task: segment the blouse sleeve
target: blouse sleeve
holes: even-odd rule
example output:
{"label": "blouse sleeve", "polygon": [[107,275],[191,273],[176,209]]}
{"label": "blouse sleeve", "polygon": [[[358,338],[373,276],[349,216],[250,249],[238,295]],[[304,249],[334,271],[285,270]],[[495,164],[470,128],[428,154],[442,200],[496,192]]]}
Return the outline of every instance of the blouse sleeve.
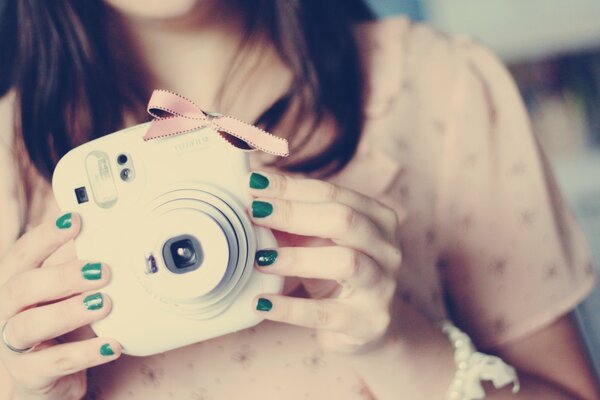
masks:
{"label": "blouse sleeve", "polygon": [[583,236],[561,196],[547,161],[533,132],[523,103],[516,87],[506,68],[487,50],[467,39],[457,39],[458,77],[449,112],[449,129],[441,160],[440,193],[437,220],[442,239],[440,262],[449,311],[456,323],[470,333],[482,348],[497,346],[524,336],[549,324],[572,309],[588,294],[595,282],[590,254]]}
{"label": "blouse sleeve", "polygon": [[4,253],[17,238],[19,234],[21,223],[21,211],[19,205],[19,200],[13,142],[14,128],[11,121],[14,121],[13,112],[13,95],[8,95],[0,100],[0,259]]}

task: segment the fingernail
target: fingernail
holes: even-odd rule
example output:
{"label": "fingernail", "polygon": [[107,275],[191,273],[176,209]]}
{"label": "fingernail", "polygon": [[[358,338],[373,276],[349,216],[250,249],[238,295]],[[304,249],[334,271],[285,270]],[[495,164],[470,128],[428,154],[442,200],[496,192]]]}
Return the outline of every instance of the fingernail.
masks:
{"label": "fingernail", "polygon": [[114,355],[114,352],[110,345],[111,344],[105,343],[107,344],[103,344],[100,348],[100,354],[103,356],[110,356]]}
{"label": "fingernail", "polygon": [[83,301],[83,303],[88,310],[97,310],[102,308],[103,306],[103,297],[101,293],[96,293],[86,297]]}
{"label": "fingernail", "polygon": [[56,227],[59,229],[67,229],[71,228],[72,224],[72,215],[71,213],[67,213],[59,217],[56,221]]}
{"label": "fingernail", "polygon": [[100,263],[86,263],[88,264],[84,265],[81,271],[83,276],[86,280],[97,280],[101,279],[102,275],[102,264]]}
{"label": "fingernail", "polygon": [[262,267],[271,265],[276,261],[278,254],[276,250],[259,250],[256,254],[255,259],[258,265]]}
{"label": "fingernail", "polygon": [[267,177],[261,174],[253,172],[250,177],[250,187],[253,189],[264,189],[268,187],[269,183],[269,181]]}
{"label": "fingernail", "polygon": [[265,298],[259,298],[257,304],[256,309],[259,311],[270,311],[272,308],[272,302],[269,300]]}
{"label": "fingernail", "polygon": [[252,213],[253,217],[258,218],[263,218],[269,216],[273,211],[273,207],[270,203],[262,201],[253,201],[252,206]]}

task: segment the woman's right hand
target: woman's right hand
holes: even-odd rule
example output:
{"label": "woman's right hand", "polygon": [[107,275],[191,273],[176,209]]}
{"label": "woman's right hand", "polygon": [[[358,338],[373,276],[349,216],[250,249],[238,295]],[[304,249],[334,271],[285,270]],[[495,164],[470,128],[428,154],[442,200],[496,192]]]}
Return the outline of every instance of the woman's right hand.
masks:
{"label": "woman's right hand", "polygon": [[4,327],[5,341],[18,350],[36,346],[30,353],[20,353],[13,351],[0,340],[0,360],[12,379],[14,400],[66,400],[82,398],[87,390],[85,369],[115,360],[121,353],[121,346],[114,340],[106,338],[96,338],[73,342],[59,342],[56,338],[105,317],[109,313],[111,306],[110,299],[97,290],[106,285],[109,279],[107,267],[94,261],[73,261],[59,265],[40,267],[44,261],[60,247],[80,233],[81,220],[77,214],[66,214],[53,223],[45,223],[31,230],[21,237],[0,261],[0,328]]}

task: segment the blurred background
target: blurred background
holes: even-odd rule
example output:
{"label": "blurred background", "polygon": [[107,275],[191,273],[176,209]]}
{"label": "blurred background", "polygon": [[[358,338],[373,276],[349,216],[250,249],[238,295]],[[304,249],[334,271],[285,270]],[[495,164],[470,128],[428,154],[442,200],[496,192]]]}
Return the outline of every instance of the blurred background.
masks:
{"label": "blurred background", "polygon": [[[586,235],[594,253],[596,269],[600,275],[600,0],[594,0],[413,0],[370,0],[375,11],[382,17],[400,14],[408,15],[414,20],[423,20],[448,33],[466,33],[493,49],[509,67],[528,106],[534,128],[552,162],[559,183]],[[599,379],[600,375],[600,287],[577,310],[578,319]]]}

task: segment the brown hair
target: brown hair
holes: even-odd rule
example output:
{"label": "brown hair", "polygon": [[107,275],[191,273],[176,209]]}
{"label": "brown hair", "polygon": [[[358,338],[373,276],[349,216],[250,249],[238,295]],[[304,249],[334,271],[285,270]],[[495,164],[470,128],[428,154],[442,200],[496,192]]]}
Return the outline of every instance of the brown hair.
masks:
{"label": "brown hair", "polygon": [[[100,0],[56,0],[50,1],[28,0],[6,1],[0,22],[0,94],[15,90],[18,133],[31,162],[43,177],[49,179],[59,158],[75,146],[123,127],[126,113],[143,118],[144,106],[152,88],[146,87],[143,75],[133,65],[123,66],[118,50],[111,45],[116,31],[110,8]],[[278,54],[292,72],[293,80],[287,92],[262,114],[255,122],[274,132],[293,102],[316,119],[312,129],[304,138],[288,136],[293,148],[308,140],[318,124],[327,114],[335,123],[335,137],[316,153],[305,157],[292,157],[280,162],[283,170],[329,175],[342,169],[354,155],[362,129],[363,81],[358,51],[352,29],[355,23],[374,18],[364,0],[255,0],[251,2],[240,0],[227,0],[246,16],[246,38],[261,33],[271,40]]]}

